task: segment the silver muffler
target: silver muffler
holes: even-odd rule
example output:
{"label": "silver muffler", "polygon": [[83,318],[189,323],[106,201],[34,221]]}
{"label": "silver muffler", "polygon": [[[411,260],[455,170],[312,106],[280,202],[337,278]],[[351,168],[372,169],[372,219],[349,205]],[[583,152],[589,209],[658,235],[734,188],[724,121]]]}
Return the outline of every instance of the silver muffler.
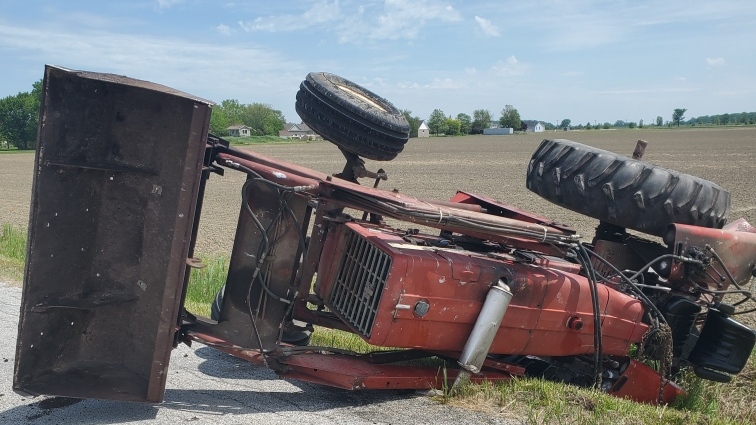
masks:
{"label": "silver muffler", "polygon": [[469,381],[471,375],[479,373],[492,344],[507,309],[513,296],[512,292],[504,281],[500,279],[497,284],[491,287],[471,333],[464,347],[458,362],[461,369],[451,389],[456,390],[463,384]]}

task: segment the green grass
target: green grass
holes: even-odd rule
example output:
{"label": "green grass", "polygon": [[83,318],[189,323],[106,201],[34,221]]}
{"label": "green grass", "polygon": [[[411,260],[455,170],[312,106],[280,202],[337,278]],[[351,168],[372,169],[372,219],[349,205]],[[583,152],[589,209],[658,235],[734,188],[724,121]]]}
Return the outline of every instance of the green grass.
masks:
{"label": "green grass", "polygon": [[26,231],[6,223],[3,223],[0,227],[0,280],[8,280],[12,282],[21,282],[23,278],[23,273],[26,255],[26,248],[27,236]]}
{"label": "green grass", "polygon": [[0,155],[7,155],[20,154],[29,153],[33,154],[35,151],[34,149],[24,150],[20,150],[14,147],[10,149],[8,149],[0,148]]}
{"label": "green grass", "polygon": [[210,317],[210,306],[219,290],[225,283],[228,266],[228,260],[224,257],[209,257],[209,259],[203,261],[206,266],[201,269],[194,269],[191,273],[185,301],[185,306],[187,310],[195,314],[207,317]]}
{"label": "green grass", "polygon": [[521,420],[526,424],[702,424],[726,424],[751,423],[713,413],[658,406],[645,405],[617,398],[595,390],[584,389],[533,378],[516,378],[502,384],[487,383],[466,386],[454,397],[440,400],[453,405],[491,412]]}

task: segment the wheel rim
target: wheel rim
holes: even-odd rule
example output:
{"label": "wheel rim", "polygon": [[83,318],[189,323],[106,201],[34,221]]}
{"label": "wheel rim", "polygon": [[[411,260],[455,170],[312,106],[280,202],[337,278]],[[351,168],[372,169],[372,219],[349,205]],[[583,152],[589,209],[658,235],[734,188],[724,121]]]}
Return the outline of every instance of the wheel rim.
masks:
{"label": "wheel rim", "polygon": [[333,83],[337,88],[345,92],[349,93],[349,94],[358,98],[364,102],[384,112],[389,112],[385,108],[371,99],[363,95],[363,94],[348,87],[337,83]]}

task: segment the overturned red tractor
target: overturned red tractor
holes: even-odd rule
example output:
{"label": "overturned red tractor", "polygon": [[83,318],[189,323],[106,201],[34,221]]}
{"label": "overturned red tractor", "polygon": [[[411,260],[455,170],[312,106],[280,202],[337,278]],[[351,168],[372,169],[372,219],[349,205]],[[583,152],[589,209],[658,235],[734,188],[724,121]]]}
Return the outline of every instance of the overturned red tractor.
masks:
{"label": "overturned red tractor", "polygon": [[[734,319],[754,301],[746,286],[756,267],[756,230],[742,219],[726,225],[730,194],[712,182],[566,140],[543,140],[527,166],[526,187],[549,200],[601,220],[591,243],[585,242],[571,228],[479,195],[459,191],[448,201],[425,200],[377,188],[386,173],[368,171],[362,158],[389,161],[402,151],[410,133],[406,120],[393,105],[362,87],[331,74],[311,73],[300,85],[295,108],[307,125],[340,148],[347,162],[341,173],[329,175],[232,147],[225,140],[208,134],[211,103],[162,86],[119,76],[46,67],[36,160],[27,259],[13,388],[22,393],[155,402],[162,401],[171,349],[178,344],[198,342],[272,369],[284,377],[350,389],[428,389],[480,380],[504,380],[521,374],[599,388],[615,396],[651,403],[668,403],[682,392],[673,379],[679,371],[691,369],[702,378],[725,382],[744,368],[756,341],[756,333]],[[230,171],[247,174],[225,288],[214,301],[212,318],[198,317],[183,308],[189,274],[199,263],[193,256],[207,179]],[[373,346],[390,348],[362,355],[334,347],[310,346],[309,337],[314,325],[354,333]],[[407,361],[427,357],[446,363],[443,368]]]}

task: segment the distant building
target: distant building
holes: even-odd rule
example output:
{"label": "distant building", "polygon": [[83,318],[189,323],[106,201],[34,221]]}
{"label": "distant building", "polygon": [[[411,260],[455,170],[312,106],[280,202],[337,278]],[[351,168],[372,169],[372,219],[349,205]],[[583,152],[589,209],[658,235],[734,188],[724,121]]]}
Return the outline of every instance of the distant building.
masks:
{"label": "distant building", "polygon": [[284,129],[284,130],[279,131],[279,137],[284,138],[288,138],[307,139],[309,140],[322,138],[305,124],[303,123],[296,124],[294,123],[286,123]]}
{"label": "distant building", "polygon": [[229,136],[242,137],[251,137],[251,128],[245,125],[233,125],[235,126],[230,126],[226,129],[229,135]]}
{"label": "distant building", "polygon": [[522,120],[522,131],[527,132],[532,132],[537,133],[544,132],[545,128],[544,124],[539,121],[531,120]]}
{"label": "distant building", "polygon": [[425,121],[421,121],[421,122],[418,129],[418,137],[429,137],[429,128],[426,124]]}
{"label": "distant building", "polygon": [[514,131],[513,128],[504,128],[498,127],[500,128],[489,128],[483,129],[483,134],[486,135],[512,135]]}

